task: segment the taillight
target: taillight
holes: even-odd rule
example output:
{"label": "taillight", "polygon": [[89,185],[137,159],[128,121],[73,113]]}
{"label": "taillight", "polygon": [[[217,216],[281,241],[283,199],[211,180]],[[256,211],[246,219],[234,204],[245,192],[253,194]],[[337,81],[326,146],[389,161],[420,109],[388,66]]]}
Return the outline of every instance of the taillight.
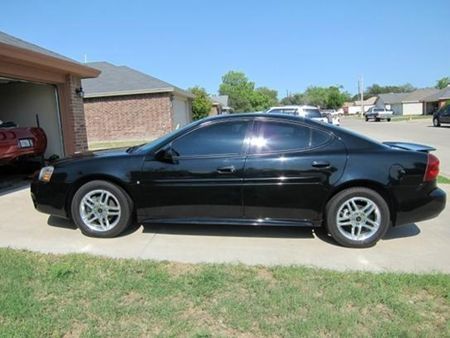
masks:
{"label": "taillight", "polygon": [[427,165],[423,180],[426,182],[432,181],[436,179],[438,177],[439,173],[439,168],[440,162],[438,158],[432,154],[428,154]]}

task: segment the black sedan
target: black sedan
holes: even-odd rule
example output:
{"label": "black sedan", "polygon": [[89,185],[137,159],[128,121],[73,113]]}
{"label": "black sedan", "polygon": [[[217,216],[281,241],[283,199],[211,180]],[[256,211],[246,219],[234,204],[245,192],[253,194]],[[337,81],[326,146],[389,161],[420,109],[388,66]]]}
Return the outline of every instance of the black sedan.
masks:
{"label": "black sedan", "polygon": [[251,114],[217,116],[200,120],[150,143],[130,148],[87,153],[60,160],[41,170],[32,183],[31,192],[35,207],[45,213],[70,218],[87,236],[108,237],[117,236],[133,223],[222,224],[325,227],[334,239],[342,245],[352,247],[367,247],[375,244],[385,233],[389,227],[416,222],[436,217],[445,207],[446,195],[436,184],[439,168],[439,160],[430,153],[431,148],[415,144],[389,142],[382,144],[341,128],[289,115]]}
{"label": "black sedan", "polygon": [[440,127],[442,123],[443,124],[450,124],[450,105],[447,105],[441,108],[433,114],[433,125],[436,127]]}

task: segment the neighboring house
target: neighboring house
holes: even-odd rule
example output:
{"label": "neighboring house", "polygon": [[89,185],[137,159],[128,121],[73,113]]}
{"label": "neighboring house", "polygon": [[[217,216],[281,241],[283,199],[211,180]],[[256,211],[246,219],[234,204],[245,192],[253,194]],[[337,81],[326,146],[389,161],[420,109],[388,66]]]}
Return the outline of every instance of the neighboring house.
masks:
{"label": "neighboring house", "polygon": [[88,140],[89,142],[127,140],[139,140],[146,141],[161,136],[192,121],[192,104],[193,94],[161,80],[125,66],[117,66],[107,62],[93,62],[86,65],[101,71],[101,75],[95,79],[83,80],[84,102]]}
{"label": "neighboring house", "polygon": [[446,105],[450,100],[450,85],[447,86],[447,87],[437,91],[437,92],[431,95],[424,98],[425,109],[425,113],[427,114],[431,114],[435,111]]}
{"label": "neighboring house", "polygon": [[223,114],[227,114],[232,112],[232,108],[228,106],[228,95],[221,95],[217,96],[211,96],[210,98],[212,102],[212,106],[211,110],[209,114],[210,116]]}
{"label": "neighboring house", "polygon": [[87,150],[87,143],[84,111],[82,98],[81,79],[97,77],[100,72],[83,64],[38,46],[2,32],[0,32],[0,120],[16,122],[20,127],[30,127],[39,124],[44,130],[48,139],[48,144],[45,157],[49,157],[54,154],[60,157]]}
{"label": "neighboring house", "polygon": [[[343,106],[344,114],[354,115],[355,114],[359,114],[361,111],[361,101],[359,100],[360,101],[349,102],[345,102]],[[369,109],[375,105],[376,97],[372,97],[363,101],[364,105],[364,110],[365,112]]]}
{"label": "neighboring house", "polygon": [[378,94],[376,102],[376,106],[381,107],[385,107],[392,110],[396,115],[420,115],[430,113],[427,109],[427,104],[425,103],[425,99],[437,93],[440,90],[433,88],[423,88],[407,93],[398,93]]}

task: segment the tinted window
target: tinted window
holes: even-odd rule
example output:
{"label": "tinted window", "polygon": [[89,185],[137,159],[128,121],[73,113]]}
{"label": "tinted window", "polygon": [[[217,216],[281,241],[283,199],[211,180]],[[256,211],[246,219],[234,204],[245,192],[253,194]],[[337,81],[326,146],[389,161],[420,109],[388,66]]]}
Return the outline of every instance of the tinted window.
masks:
{"label": "tinted window", "polygon": [[302,125],[290,123],[269,121],[267,122],[258,122],[256,126],[256,136],[249,140],[252,153],[260,153],[293,150],[313,148],[323,144],[328,141],[330,137],[327,133]]}
{"label": "tinted window", "polygon": [[296,115],[297,113],[297,109],[295,108],[282,108],[278,109],[273,109],[269,111],[269,113],[278,114],[283,114]]}
{"label": "tinted window", "polygon": [[172,144],[172,148],[181,156],[211,155],[232,154],[237,154],[241,153],[243,143],[248,125],[248,121],[237,121],[233,122],[222,122],[202,127],[176,139]]}
{"label": "tinted window", "polygon": [[319,109],[304,109],[305,115],[305,117],[310,118],[318,118],[322,117],[322,116]]}

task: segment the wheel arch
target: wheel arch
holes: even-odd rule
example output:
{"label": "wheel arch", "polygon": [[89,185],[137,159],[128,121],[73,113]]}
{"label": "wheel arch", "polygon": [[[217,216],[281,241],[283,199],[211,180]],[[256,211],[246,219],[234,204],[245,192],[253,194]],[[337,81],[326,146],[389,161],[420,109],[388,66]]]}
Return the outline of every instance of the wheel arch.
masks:
{"label": "wheel arch", "polygon": [[70,219],[71,217],[71,204],[73,197],[80,187],[89,182],[97,180],[105,181],[116,185],[122,189],[129,197],[133,203],[132,204],[132,210],[134,214],[134,201],[132,195],[124,182],[116,177],[110,175],[100,174],[93,174],[91,175],[83,176],[74,182],[71,187],[66,197],[65,206],[66,213]]}
{"label": "wheel arch", "polygon": [[362,187],[371,189],[377,192],[386,202],[389,208],[390,214],[390,219],[393,225],[395,224],[396,216],[396,202],[392,195],[384,185],[379,182],[374,181],[370,180],[359,179],[345,182],[336,187],[331,191],[326,200],[323,206],[323,214],[325,214],[326,207],[329,201],[338,193],[349,188]]}

